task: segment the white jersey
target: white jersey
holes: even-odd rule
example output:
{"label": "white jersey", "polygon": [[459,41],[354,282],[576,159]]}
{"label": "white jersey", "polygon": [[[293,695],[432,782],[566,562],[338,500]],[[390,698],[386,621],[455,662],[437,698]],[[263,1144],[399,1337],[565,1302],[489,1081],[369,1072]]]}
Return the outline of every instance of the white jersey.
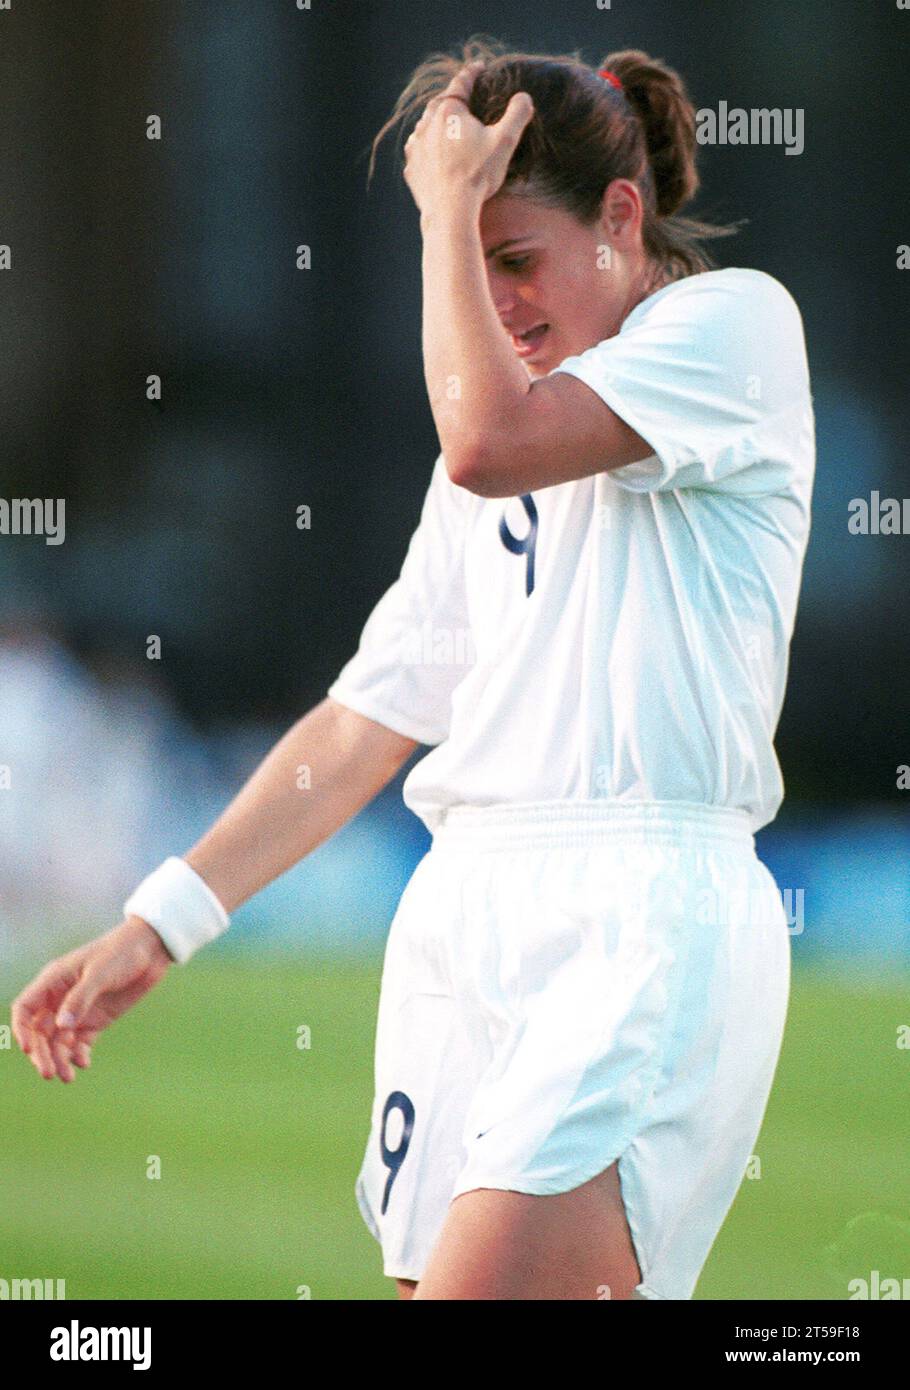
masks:
{"label": "white jersey", "polygon": [[651,446],[654,454],[639,462],[511,499],[483,499],[451,483],[440,454],[400,577],[382,597],[366,623],[358,650],[328,690],[334,699],[393,730],[434,747],[412,770],[404,786],[405,802],[434,832],[450,806],[601,800],[693,803],[743,809],[754,831],[774,818],[784,793],[773,742],[782,704],[810,513],[814,460],[814,421],[802,321],[792,297],[773,277],[750,269],[724,269],[685,278],[654,293],[631,311],[618,333],[554,368],[579,377]]}

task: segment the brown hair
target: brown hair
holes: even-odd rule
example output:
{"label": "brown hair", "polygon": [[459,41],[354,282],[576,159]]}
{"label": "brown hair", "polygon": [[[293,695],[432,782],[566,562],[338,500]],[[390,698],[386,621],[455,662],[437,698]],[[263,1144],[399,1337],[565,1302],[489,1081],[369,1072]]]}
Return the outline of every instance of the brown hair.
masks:
{"label": "brown hair", "polygon": [[734,233],[738,225],[716,225],[677,215],[697,191],[695,112],[682,78],[663,62],[635,49],[609,54],[601,64],[622,82],[622,92],[582,61],[579,53],[555,56],[510,51],[497,39],[477,34],[463,43],[461,56],[435,52],[414,70],[390,117],[373,139],[367,183],[372,178],[378,145],[388,131],[418,118],[429,98],[442,92],[462,66],[478,58],[485,62],[472,87],[469,109],[485,125],[499,120],[514,92],[527,91],[534,102],[534,112],[511,159],[503,188],[519,186],[538,201],[563,208],[588,225],[600,215],[604,189],[616,178],[632,179],[640,189],[644,206],[642,235],[646,253],[673,279],[710,269],[713,262],[700,242]]}

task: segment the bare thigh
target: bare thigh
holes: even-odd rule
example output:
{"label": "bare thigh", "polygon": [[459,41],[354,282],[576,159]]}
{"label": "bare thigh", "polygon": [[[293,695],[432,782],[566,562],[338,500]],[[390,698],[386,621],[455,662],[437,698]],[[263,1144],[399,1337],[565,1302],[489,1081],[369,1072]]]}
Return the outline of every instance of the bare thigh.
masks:
{"label": "bare thigh", "polygon": [[413,1297],[418,1300],[576,1300],[631,1299],[641,1276],[623,1203],[616,1163],[594,1178],[569,1192],[543,1196],[481,1188],[458,1195],[451,1203],[439,1237]]}
{"label": "bare thigh", "polygon": [[398,1292],[399,1299],[404,1300],[409,1300],[413,1298],[417,1285],[417,1281],[401,1279],[396,1279],[396,1283]]}

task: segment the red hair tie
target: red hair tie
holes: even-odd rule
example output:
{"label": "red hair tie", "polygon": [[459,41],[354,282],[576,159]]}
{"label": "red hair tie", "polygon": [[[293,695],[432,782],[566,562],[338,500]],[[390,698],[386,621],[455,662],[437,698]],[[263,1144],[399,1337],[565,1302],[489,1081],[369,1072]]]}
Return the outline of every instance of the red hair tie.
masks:
{"label": "red hair tie", "polygon": [[617,78],[615,74],[605,68],[598,71],[598,76],[607,81],[614,87],[620,90],[624,90],[621,80]]}

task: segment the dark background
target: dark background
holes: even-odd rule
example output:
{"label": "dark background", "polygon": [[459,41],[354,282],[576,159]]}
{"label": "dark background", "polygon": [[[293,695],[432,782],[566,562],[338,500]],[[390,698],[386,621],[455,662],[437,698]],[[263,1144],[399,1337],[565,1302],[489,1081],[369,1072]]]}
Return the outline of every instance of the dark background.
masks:
{"label": "dark background", "polygon": [[[251,719],[288,723],[318,699],[353,648],[371,606],[398,571],[438,449],[421,366],[419,226],[392,137],[384,144],[371,190],[365,188],[369,144],[419,60],[481,31],[528,51],[573,52],[596,65],[611,51],[636,45],[666,59],[686,76],[696,106],[804,108],[807,149],[795,158],[778,146],[702,148],[703,190],[694,210],[720,220],[749,218],[739,237],[718,244],[718,263],[753,266],[781,278],[804,312],[817,415],[819,449],[813,527],[778,747],[789,795],[806,800],[897,799],[896,766],[909,761],[908,536],[850,536],[847,525],[850,498],[907,494],[910,272],[897,270],[897,247],[910,241],[910,15],[890,1],[615,0],[615,4],[405,3],[239,0],[16,0],[0,22],[0,243],[12,246],[12,269],[0,275],[0,496],[66,498],[66,544],[53,547],[31,537],[0,537],[0,616],[8,631],[31,624],[53,632],[105,679],[156,682],[198,728]],[[163,377],[162,403],[145,400],[148,374]],[[148,634],[162,636],[163,661],[145,659]],[[150,113],[163,118],[163,140],[145,139]],[[312,269],[295,268],[298,244],[312,246]],[[299,505],[312,507],[311,530],[295,526]]]}

